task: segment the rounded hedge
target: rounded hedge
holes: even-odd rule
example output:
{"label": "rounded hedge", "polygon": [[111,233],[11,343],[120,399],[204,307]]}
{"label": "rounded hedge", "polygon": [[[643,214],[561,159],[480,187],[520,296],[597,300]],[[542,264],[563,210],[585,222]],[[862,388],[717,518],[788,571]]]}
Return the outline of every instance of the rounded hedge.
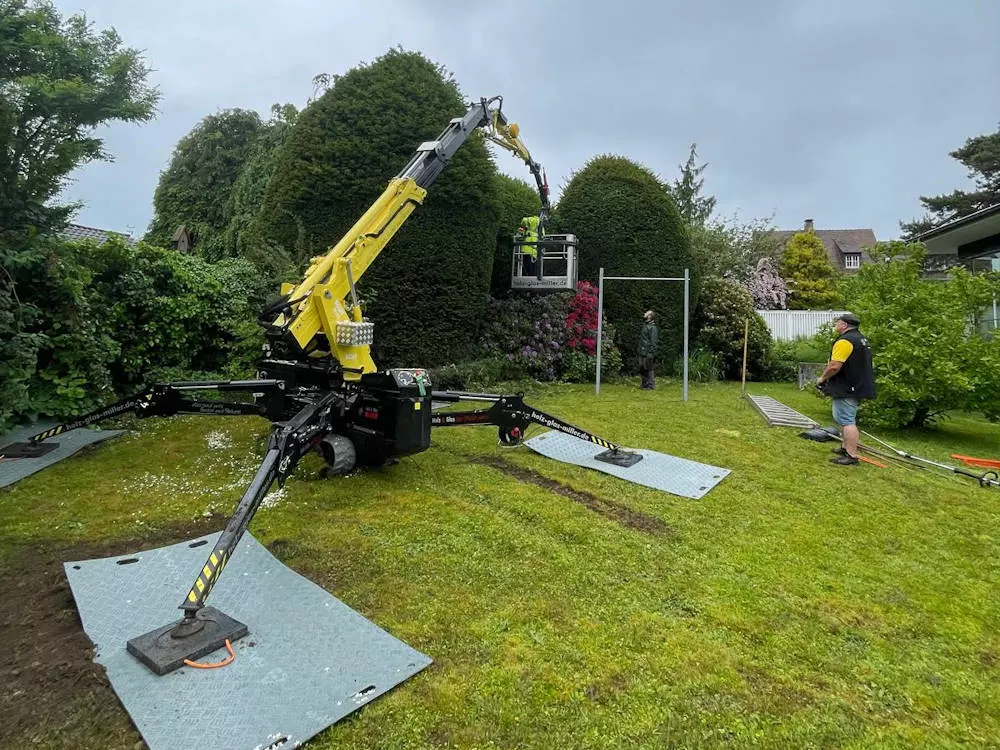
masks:
{"label": "rounded hedge", "polygon": [[[693,266],[690,239],[676,205],[665,185],[649,169],[621,156],[603,155],[591,159],[568,183],[555,211],[555,222],[561,231],[576,234],[579,242],[579,278],[597,284],[600,266],[610,276],[682,277],[686,266],[692,273],[691,310],[696,303],[697,271]],[[604,296],[605,314],[619,332],[619,345],[627,364],[635,363],[643,312],[651,308],[656,312],[660,332],[659,363],[669,363],[681,353],[683,334],[683,285],[678,282],[606,282]]]}
{"label": "rounded hedge", "polygon": [[[451,120],[468,110],[454,81],[439,67],[419,53],[393,49],[369,65],[359,66],[335,78],[332,87],[300,113],[279,152],[272,179],[268,183],[258,222],[265,243],[283,248],[301,265],[338,242],[409,160],[421,142],[435,139]],[[376,324],[373,354],[379,367],[402,365],[429,367],[459,358],[474,347],[486,309],[497,232],[495,166],[483,138],[477,132],[462,146],[429,191],[423,206],[419,206],[358,284],[367,316]]]}

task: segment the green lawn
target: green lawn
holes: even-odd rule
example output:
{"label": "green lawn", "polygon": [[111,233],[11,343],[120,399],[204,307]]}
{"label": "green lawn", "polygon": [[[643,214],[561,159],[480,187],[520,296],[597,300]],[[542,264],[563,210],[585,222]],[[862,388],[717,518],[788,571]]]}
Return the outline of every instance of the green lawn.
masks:
{"label": "green lawn", "polygon": [[[829,464],[831,445],[801,440],[793,428],[769,428],[733,384],[693,385],[686,404],[676,383],[663,383],[652,393],[630,385],[578,386],[535,387],[528,402],[625,445],[648,448],[729,468],[733,472],[701,501],[689,500],[546,459],[526,449],[498,449],[494,428],[451,428],[434,433],[433,448],[384,471],[328,480],[316,479],[319,461],[310,458],[253,522],[251,532],[282,559],[371,620],[435,660],[432,666],[313,740],[314,748],[539,747],[994,747],[1000,734],[1000,492],[959,478],[900,468],[840,467]],[[262,420],[192,417],[145,421],[136,432],[38,473],[0,493],[0,558],[9,564],[23,547],[54,549],[86,541],[154,534],[212,512],[228,514],[254,469],[268,427]],[[951,452],[1000,457],[1000,426],[962,416],[924,433],[876,433],[920,455],[945,460]],[[139,739],[120,708],[117,721],[91,719],[82,709],[59,724],[42,722],[22,738],[25,744],[116,747]],[[767,393],[829,425],[828,404],[791,386],[752,384],[751,392]],[[635,524],[606,508],[625,508],[663,523]],[[578,492],[572,498],[535,483],[547,478]],[[503,461],[523,470],[514,478]]]}

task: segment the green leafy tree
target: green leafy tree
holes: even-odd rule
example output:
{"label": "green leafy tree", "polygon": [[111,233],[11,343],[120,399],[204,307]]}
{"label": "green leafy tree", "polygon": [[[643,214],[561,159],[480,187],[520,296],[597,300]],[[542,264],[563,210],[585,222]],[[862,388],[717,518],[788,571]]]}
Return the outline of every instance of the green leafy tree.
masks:
{"label": "green leafy tree", "polygon": [[225,256],[224,234],[229,223],[229,207],[232,190],[263,127],[260,117],[256,112],[242,109],[230,109],[204,117],[175,147],[169,167],[162,173],[153,198],[154,215],[144,240],[162,247],[169,247],[175,230],[180,225],[184,225],[193,233],[196,251],[207,259]]}
{"label": "green leafy tree", "polygon": [[976,317],[982,315],[1000,291],[1000,273],[973,275],[961,268],[952,269],[948,281],[933,281],[922,278],[922,265],[926,251],[922,244],[896,241],[879,243],[869,252],[874,262],[863,265],[856,276],[845,281],[845,293],[862,322],[861,329],[872,346],[878,393],[875,401],[865,405],[866,415],[875,423],[898,427],[920,427],[953,410],[977,410],[996,420],[1000,412],[1000,337],[989,338],[975,325]]}
{"label": "green leafy tree", "polygon": [[704,184],[704,179],[701,175],[708,165],[707,163],[697,166],[697,157],[696,144],[691,143],[688,161],[680,167],[682,175],[671,185],[671,192],[676,202],[681,215],[685,222],[691,226],[699,227],[704,226],[711,216],[716,204],[716,197],[702,195]]}
{"label": "green leafy tree", "polygon": [[[676,205],[665,185],[648,169],[622,156],[602,155],[592,159],[567,184],[556,210],[555,222],[564,231],[574,233],[579,239],[579,279],[598,283],[599,267],[604,267],[606,275],[680,277],[688,267],[692,275],[692,310],[697,302],[697,284],[700,274],[693,260],[689,236]],[[650,308],[657,312],[660,331],[659,359],[667,364],[681,351],[683,328],[683,286],[678,283],[650,282],[613,283],[606,284],[604,300],[608,318],[618,331],[620,348],[627,362],[635,362],[643,312]]]}
{"label": "green leafy tree", "polygon": [[503,296],[510,288],[513,251],[513,238],[523,217],[537,215],[541,208],[541,200],[537,190],[524,180],[497,173],[496,178],[497,207],[499,223],[491,284],[491,291],[494,296]]}
{"label": "green leafy tree", "polygon": [[[277,158],[278,162],[266,190],[259,220],[264,242],[283,249],[300,264],[338,242],[407,163],[421,141],[434,140],[452,119],[468,110],[455,82],[438,66],[419,53],[393,49],[371,64],[359,66],[336,78],[333,85],[300,113]],[[430,366],[459,359],[474,347],[486,310],[497,232],[495,165],[481,135],[474,132],[431,187],[427,196],[359,283],[359,293],[367,301],[366,314],[375,324],[374,358],[379,365],[402,364]]]}
{"label": "green leafy tree", "polygon": [[792,236],[785,248],[782,261],[781,271],[789,290],[788,309],[828,309],[836,305],[840,297],[838,290],[836,273],[827,255],[822,242],[813,232],[800,232]]}
{"label": "green leafy tree", "polygon": [[[72,288],[74,273],[50,273],[51,263],[59,264],[58,247],[44,240],[63,226],[77,205],[53,203],[70,173],[78,166],[97,160],[111,159],[95,129],[114,122],[143,122],[152,118],[159,94],[147,84],[148,69],[138,51],[124,46],[114,28],[96,32],[81,14],[63,18],[49,1],[0,0],[0,429],[30,409],[28,383],[35,370],[38,349],[47,345],[51,315],[44,311],[50,300],[66,300],[64,281]],[[48,278],[55,288],[41,284]]]}
{"label": "green leafy tree", "polygon": [[964,146],[948,154],[969,169],[968,177],[974,181],[975,191],[955,190],[949,194],[929,197],[921,196],[920,201],[927,212],[922,219],[900,223],[905,239],[912,239],[922,233],[951,220],[965,216],[1000,202],[1000,126],[996,132],[967,139]]}
{"label": "green leafy tree", "polygon": [[747,320],[749,324],[747,364],[749,377],[760,378],[765,374],[773,339],[765,322],[755,311],[753,299],[749,293],[739,285],[718,277],[709,277],[704,280],[698,305],[693,318],[694,339],[697,347],[715,354],[723,377],[730,379],[739,379],[742,373],[743,347]]}

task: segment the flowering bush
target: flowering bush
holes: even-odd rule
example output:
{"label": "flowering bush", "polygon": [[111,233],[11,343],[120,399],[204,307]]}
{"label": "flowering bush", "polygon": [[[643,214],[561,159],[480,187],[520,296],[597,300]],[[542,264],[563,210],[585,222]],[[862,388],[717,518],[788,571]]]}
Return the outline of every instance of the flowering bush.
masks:
{"label": "flowering bush", "polygon": [[788,288],[771,259],[765,257],[760,259],[755,269],[743,285],[753,298],[755,309],[778,310],[787,309]]}
{"label": "flowering bush", "polygon": [[570,294],[566,291],[537,297],[518,297],[502,300],[491,299],[481,345],[484,356],[505,359],[524,370],[529,376],[544,381],[555,380],[561,372],[562,359],[568,337],[565,322]]}
{"label": "flowering bush", "polygon": [[584,281],[577,284],[578,293],[570,301],[570,310],[566,320],[566,326],[568,330],[568,346],[572,351],[583,350],[587,355],[596,356],[596,333],[598,325],[598,291],[591,283]]}
{"label": "flowering bush", "polygon": [[[522,297],[490,301],[484,336],[480,344],[483,357],[508,361],[512,369],[524,372],[529,377],[542,381],[566,380],[585,381],[593,378],[596,365],[597,289],[589,282],[579,282],[577,292],[558,292],[542,296]],[[621,356],[614,344],[615,331],[605,320],[603,332],[602,371],[610,377],[616,375],[622,366]]]}

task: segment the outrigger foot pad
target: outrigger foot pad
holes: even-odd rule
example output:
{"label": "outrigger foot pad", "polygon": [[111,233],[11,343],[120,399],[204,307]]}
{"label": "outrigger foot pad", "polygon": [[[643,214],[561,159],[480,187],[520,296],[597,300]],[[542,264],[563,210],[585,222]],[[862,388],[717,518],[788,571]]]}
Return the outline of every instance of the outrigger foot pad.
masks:
{"label": "outrigger foot pad", "polygon": [[203,656],[224,647],[227,640],[231,643],[247,635],[249,631],[247,626],[212,607],[204,607],[192,618],[185,618],[131,639],[127,643],[127,650],[157,675],[162,676],[183,666],[186,660],[194,661]]}
{"label": "outrigger foot pad", "polygon": [[625,468],[631,467],[643,459],[641,454],[620,450],[608,450],[594,456],[594,459]]}
{"label": "outrigger foot pad", "polygon": [[0,448],[0,456],[6,459],[23,458],[37,458],[45,455],[54,450],[58,447],[59,443],[37,443],[22,442],[18,443],[13,443]]}

